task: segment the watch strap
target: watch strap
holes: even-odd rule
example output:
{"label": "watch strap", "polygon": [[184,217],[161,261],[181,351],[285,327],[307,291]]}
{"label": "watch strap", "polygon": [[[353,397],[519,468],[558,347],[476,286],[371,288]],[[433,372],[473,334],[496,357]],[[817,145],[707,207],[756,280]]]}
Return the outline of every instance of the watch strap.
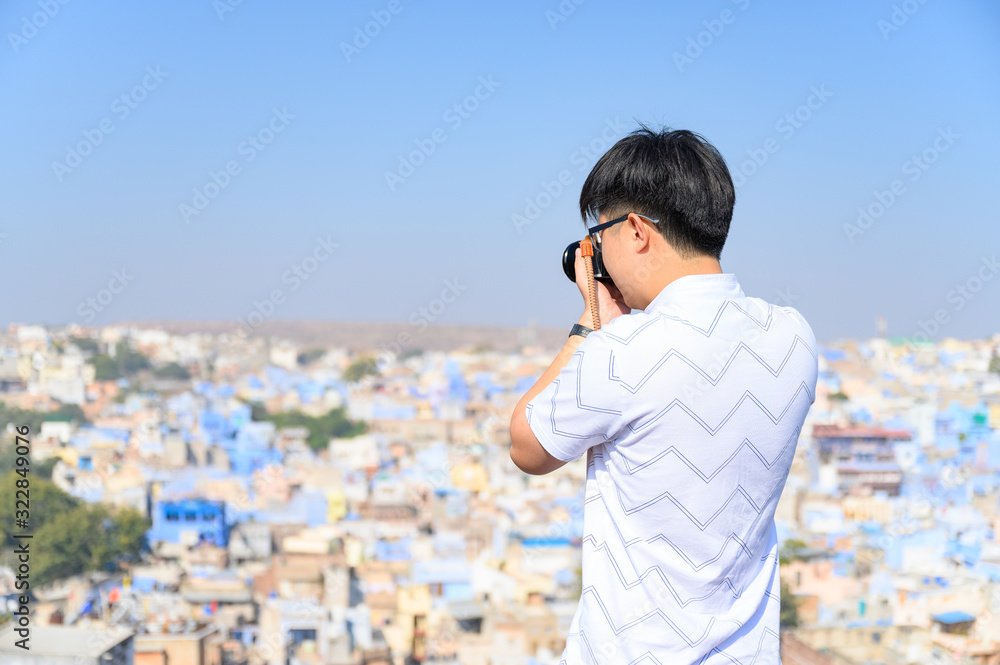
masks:
{"label": "watch strap", "polygon": [[578,335],[585,337],[594,330],[581,324],[575,323],[571,329],[569,336]]}

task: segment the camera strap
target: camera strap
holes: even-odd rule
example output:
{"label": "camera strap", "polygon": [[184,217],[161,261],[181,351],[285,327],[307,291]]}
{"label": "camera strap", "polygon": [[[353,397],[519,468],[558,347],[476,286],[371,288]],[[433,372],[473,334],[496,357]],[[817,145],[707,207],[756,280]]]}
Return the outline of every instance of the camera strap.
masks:
{"label": "camera strap", "polygon": [[586,259],[584,262],[587,276],[589,306],[592,318],[592,328],[596,330],[600,329],[600,322],[597,304],[596,287],[593,271],[593,263],[594,249],[590,237],[586,236],[580,243],[581,253],[582,257]]}

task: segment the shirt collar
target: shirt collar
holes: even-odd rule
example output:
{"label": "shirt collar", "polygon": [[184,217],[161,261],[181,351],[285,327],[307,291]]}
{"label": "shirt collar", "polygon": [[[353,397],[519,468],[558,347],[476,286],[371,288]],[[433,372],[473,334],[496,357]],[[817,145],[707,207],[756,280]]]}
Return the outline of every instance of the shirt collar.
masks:
{"label": "shirt collar", "polygon": [[649,313],[663,309],[674,303],[685,303],[716,302],[720,300],[743,298],[745,295],[734,273],[719,273],[715,274],[694,274],[682,276],[665,286],[643,311]]}

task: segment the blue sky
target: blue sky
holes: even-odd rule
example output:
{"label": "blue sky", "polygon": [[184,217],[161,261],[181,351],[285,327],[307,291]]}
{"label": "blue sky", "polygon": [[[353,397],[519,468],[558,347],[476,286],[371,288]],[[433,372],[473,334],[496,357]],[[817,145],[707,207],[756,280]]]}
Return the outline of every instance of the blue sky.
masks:
{"label": "blue sky", "polygon": [[441,323],[570,326],[583,310],[582,297],[559,269],[562,250],[583,233],[577,206],[580,187],[597,157],[638,122],[696,130],[720,149],[739,184],[733,226],[721,262],[750,295],[799,308],[821,340],[874,335],[876,315],[885,315],[890,335],[912,335],[937,316],[935,336],[984,337],[998,331],[1000,226],[993,192],[1000,177],[1000,4],[983,1],[768,3],[751,0],[676,3],[538,2],[439,5],[410,0],[342,3],[210,0],[182,3],[99,3],[13,0],[0,6],[0,80],[3,85],[0,256],[6,277],[0,301],[0,322],[104,324],[136,318],[239,320],[262,308],[270,318],[407,322],[451,288],[451,302],[432,316]]}

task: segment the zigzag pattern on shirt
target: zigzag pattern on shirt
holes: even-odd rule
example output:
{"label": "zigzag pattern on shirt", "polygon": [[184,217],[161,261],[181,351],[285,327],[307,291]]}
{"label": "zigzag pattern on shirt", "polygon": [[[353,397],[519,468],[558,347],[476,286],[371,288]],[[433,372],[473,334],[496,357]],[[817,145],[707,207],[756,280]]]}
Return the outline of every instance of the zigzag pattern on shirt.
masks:
{"label": "zigzag pattern on shirt", "polygon": [[[662,540],[666,543],[696,572],[720,559],[729,543],[733,541],[737,542],[743,552],[749,557],[753,555],[748,545],[733,531],[723,544],[718,554],[698,565],[663,534],[657,534],[644,540],[647,544],[657,540]],[[643,540],[640,536],[626,542],[616,524],[612,519],[611,523],[618,535],[623,547],[627,548]],[[580,542],[590,541],[593,545],[595,550],[606,546],[607,540],[599,543],[592,534],[588,534]],[[759,559],[763,562],[768,558],[766,554]]]}
{"label": "zigzag pattern on shirt", "polygon": [[[739,483],[725,501],[708,520],[703,523],[687,510],[682,503],[666,490],[657,496],[631,508],[627,508],[623,502],[620,488],[615,485],[615,493],[622,511],[627,515],[644,509],[651,505],[660,501],[665,498],[669,499],[686,517],[703,531],[718,517],[737,496],[742,496],[759,516],[763,508],[754,501]],[[775,486],[762,503],[766,505],[780,488]]]}
{"label": "zigzag pattern on shirt", "polygon": [[659,608],[652,610],[646,614],[618,627],[615,626],[599,594],[591,584],[583,589],[581,595],[581,603],[584,595],[589,593],[593,595],[598,606],[612,632],[616,636],[640,623],[657,616],[673,628],[689,647],[695,647],[707,638],[715,624],[722,621],[735,624],[741,629],[743,625],[741,621],[735,620],[720,620],[713,616],[709,620],[702,634],[697,639],[693,639],[681,629]]}
{"label": "zigzag pattern on shirt", "polygon": [[697,331],[706,337],[710,337],[720,320],[727,307],[731,306],[743,314],[764,331],[768,331],[773,318],[773,306],[768,303],[768,314],[763,324],[732,300],[726,300],[717,312],[707,330],[699,327],[690,321],[681,317],[658,312],[651,317],[649,321],[644,323],[624,336],[615,334],[609,330],[605,330],[606,335],[609,339],[613,339],[627,345],[643,330],[650,325],[657,323],[660,318],[665,318],[688,326]]}
{"label": "zigzag pattern on shirt", "polygon": [[[696,572],[720,558],[729,542],[735,538],[747,556],[753,556],[746,543],[733,531],[724,543],[718,555],[700,564],[696,564],[678,547],[663,534],[658,534],[646,539],[646,543],[661,539],[673,548]],[[616,521],[612,519],[608,521],[616,533],[620,542],[627,548],[642,540],[641,535],[627,541],[620,530]],[[590,540],[596,549],[606,546],[606,540],[600,543],[589,533],[581,542]],[[702,531],[728,506],[729,500],[701,527]],[[584,505],[594,501],[603,500],[603,495],[598,492],[584,499]],[[671,496],[671,500],[682,509],[691,520],[700,525],[698,521]],[[760,516],[762,508],[757,508],[756,504],[743,492]],[[766,505],[778,489],[776,486],[763,504]],[[621,499],[619,490],[619,503],[624,511],[624,504]],[[663,494],[647,504],[662,499]],[[743,488],[739,485],[735,494]],[[767,557],[766,555],[760,558],[763,562]],[[731,494],[729,499],[734,498]]]}
{"label": "zigzag pattern on shirt", "polygon": [[716,427],[711,427],[680,399],[675,398],[669,404],[656,414],[640,425],[633,426],[630,422],[627,426],[632,433],[638,432],[648,427],[675,407],[679,407],[713,437],[733,416],[745,401],[749,400],[756,404],[760,409],[776,426],[789,410],[800,393],[804,391],[812,402],[815,398],[804,381],[803,381],[780,413],[776,415],[771,413],[754,394],[746,389],[740,399]]}
{"label": "zigzag pattern on shirt", "polygon": [[[681,556],[692,568],[696,573],[706,566],[720,559],[729,543],[735,540],[748,557],[754,556],[748,546],[735,532],[730,534],[717,555],[700,564],[696,564],[677,546],[663,534],[658,534],[646,539],[645,543],[650,543],[656,540],[663,540]],[[612,519],[609,521],[623,547],[626,549],[645,539],[640,536],[627,541],[620,530],[616,521]],[[595,550],[607,546],[607,540],[598,543],[593,534],[587,534],[580,542],[591,542]],[[599,493],[584,502],[585,504],[592,500],[599,500],[603,497]],[[767,555],[760,557],[762,562],[766,560]]]}
{"label": "zigzag pattern on shirt", "polygon": [[[780,640],[780,636],[768,627],[764,627],[758,640],[758,645],[753,659],[749,665],[754,665],[757,661],[763,649],[765,639],[769,637],[775,640]],[[597,657],[583,630],[575,632],[567,633],[567,643],[575,636],[585,645],[587,650],[591,657],[592,662],[598,662]],[[737,665],[744,665],[722,650],[716,647],[707,653],[698,661],[699,665],[703,664],[709,658],[714,654],[718,653]],[[663,665],[648,650],[628,663],[628,665],[636,665],[646,659],[658,665]],[[559,662],[560,665],[568,665],[568,661],[563,657]],[[772,594],[767,594],[772,598],[775,598]],[[615,630],[613,624],[611,629]],[[685,635],[681,632],[682,637]]]}
{"label": "zigzag pattern on shirt", "polygon": [[637,472],[667,455],[672,453],[677,457],[707,484],[712,480],[726,467],[731,463],[744,448],[749,448],[768,471],[781,458],[787,448],[798,440],[800,433],[800,428],[796,428],[795,432],[787,439],[781,450],[777,453],[772,461],[768,462],[763,455],[753,444],[749,439],[745,438],[732,454],[711,474],[706,474],[687,457],[672,445],[647,461],[633,467],[629,465],[627,458],[623,458],[624,467],[630,476]]}
{"label": "zigzag pattern on shirt", "polygon": [[789,349],[777,368],[773,368],[747,345],[741,341],[731,355],[716,377],[712,377],[696,363],[680,352],[672,348],[658,360],[633,387],[623,380],[620,384],[633,395],[655,374],[664,363],[672,357],[676,357],[690,367],[709,382],[712,386],[716,386],[726,374],[740,352],[745,350],[749,354],[764,368],[773,376],[777,378],[790,359],[797,345],[801,344],[813,359],[817,357],[807,342],[796,333]]}
{"label": "zigzag pattern on shirt", "polygon": [[[624,590],[630,590],[641,585],[645,578],[654,573],[658,575],[678,605],[683,608],[693,602],[705,600],[715,595],[721,588],[726,587],[730,590],[734,599],[739,599],[749,582],[744,582],[742,586],[737,589],[734,580],[728,575],[719,582],[704,595],[683,600],[658,564],[653,565],[648,568],[633,581],[626,580],[620,569],[617,561],[608,547],[606,541],[600,545],[593,548],[595,552],[601,550],[606,554]],[[770,553],[762,557],[761,561],[766,562],[768,558],[774,558],[777,563],[777,554]],[[596,544],[596,540],[589,534],[583,541],[591,540],[591,542]]]}
{"label": "zigzag pattern on shirt", "polygon": [[[556,377],[552,382],[555,386],[550,401],[551,406],[549,422],[553,433],[568,437],[582,439],[589,438],[592,434],[581,435],[558,429],[555,420],[556,409],[555,402],[561,388],[561,377]],[[582,385],[583,373],[578,371],[576,383],[576,405],[582,410],[615,415],[621,415],[621,410],[600,407],[584,404],[582,398]],[[608,362],[608,379],[613,382],[621,382],[614,374],[613,364],[615,356],[611,355]],[[530,419],[530,409],[533,405],[528,404],[526,408],[526,416]]]}
{"label": "zigzag pattern on shirt", "polygon": [[[780,642],[780,635],[769,628],[765,627],[761,632],[761,635],[758,641],[758,646],[753,659],[748,665],[754,665],[757,661],[762,651],[765,638],[769,636]],[[698,665],[702,665],[711,655],[717,653],[723,656],[736,665],[747,665],[734,658],[717,647],[707,653],[703,658],[699,660]]]}
{"label": "zigzag pattern on shirt", "polygon": [[[587,649],[591,656],[591,662],[598,663],[597,656],[591,646],[589,641],[583,631],[576,632],[570,635],[578,635],[581,641],[586,645]],[[657,665],[662,665],[662,663],[653,656],[651,652],[647,650],[645,653],[632,660],[628,665],[636,665],[644,660],[649,660]],[[560,663],[566,662],[565,660],[561,660]]]}
{"label": "zigzag pattern on shirt", "polygon": [[663,534],[658,534],[645,540],[646,544],[658,540],[662,540],[668,545],[696,572],[721,559],[730,542],[736,542],[740,548],[748,557],[753,556],[747,544],[734,532],[729,535],[724,543],[718,554],[699,564],[697,564],[689,557],[676,545]]}

